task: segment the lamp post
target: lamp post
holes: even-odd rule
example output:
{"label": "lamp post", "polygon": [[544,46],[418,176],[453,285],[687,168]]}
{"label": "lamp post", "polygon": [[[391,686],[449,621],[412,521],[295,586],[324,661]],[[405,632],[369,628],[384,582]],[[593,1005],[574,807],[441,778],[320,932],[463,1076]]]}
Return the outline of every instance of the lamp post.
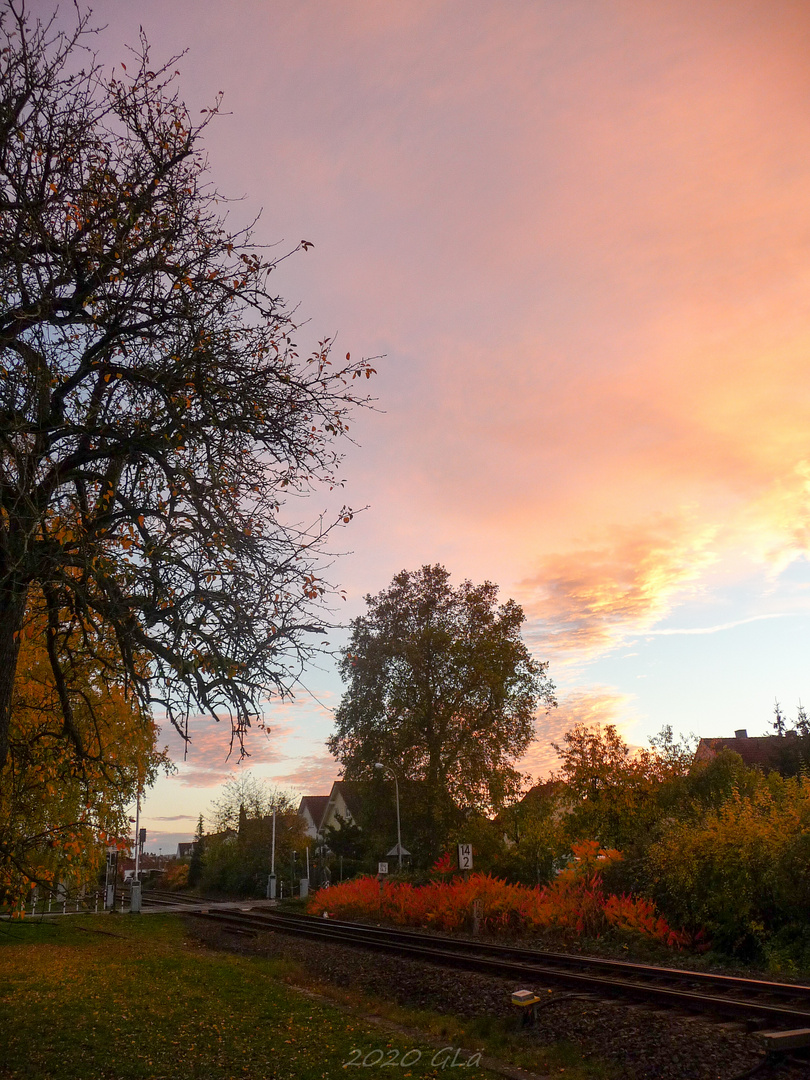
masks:
{"label": "lamp post", "polygon": [[400,806],[397,776],[393,769],[379,762],[374,765],[375,769],[387,771],[394,780],[396,797],[397,835],[398,868],[401,872],[402,866],[402,850],[400,820]]}
{"label": "lamp post", "polygon": [[139,828],[140,808],[141,790],[139,785],[137,792],[136,803],[135,830],[135,864],[133,881],[139,882],[140,860],[140,845]]}
{"label": "lamp post", "polygon": [[140,814],[141,788],[140,783],[137,790],[135,826],[135,862],[134,875],[131,882],[130,901],[130,913],[140,913],[141,909],[140,857],[140,830],[139,826]]}

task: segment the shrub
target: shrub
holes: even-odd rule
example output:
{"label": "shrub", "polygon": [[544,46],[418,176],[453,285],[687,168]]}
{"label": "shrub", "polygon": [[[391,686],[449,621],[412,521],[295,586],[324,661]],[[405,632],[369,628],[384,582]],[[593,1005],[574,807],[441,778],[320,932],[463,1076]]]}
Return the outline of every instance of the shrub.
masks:
{"label": "shrub", "polygon": [[[622,858],[618,851],[601,849],[594,840],[575,845],[570,865],[546,888],[509,884],[488,874],[472,874],[467,880],[459,876],[418,886],[405,882],[383,881],[366,876],[314,893],[307,908],[311,914],[386,921],[398,925],[421,926],[449,932],[466,928],[470,923],[474,901],[480,901],[482,929],[494,934],[549,930],[568,935],[597,936],[613,928],[679,948],[688,943],[687,935],[673,931],[649,901],[603,895],[601,873],[604,866]],[[436,870],[446,868],[440,859]]]}
{"label": "shrub", "polygon": [[189,869],[189,864],[185,863],[173,862],[167,867],[165,877],[165,884],[168,889],[177,890],[187,887],[188,883]]}
{"label": "shrub", "polygon": [[773,774],[757,779],[752,791],[736,790],[717,807],[691,819],[672,822],[663,837],[650,848],[649,859],[658,901],[667,914],[693,929],[703,925],[719,947],[734,954],[749,955],[768,953],[766,946],[772,935],[792,926],[803,941],[799,928],[810,924],[807,912],[810,901],[810,778],[783,779]]}

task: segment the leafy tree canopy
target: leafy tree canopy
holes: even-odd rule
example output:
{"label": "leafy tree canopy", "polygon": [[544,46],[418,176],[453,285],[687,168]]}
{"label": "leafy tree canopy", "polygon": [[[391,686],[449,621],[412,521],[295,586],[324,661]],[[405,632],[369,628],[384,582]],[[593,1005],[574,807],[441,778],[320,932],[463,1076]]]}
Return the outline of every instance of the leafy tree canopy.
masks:
{"label": "leafy tree canopy", "polygon": [[238,830],[242,819],[254,820],[264,818],[274,813],[290,815],[296,813],[296,801],[294,795],[277,789],[251,772],[240,772],[225,781],[220,795],[212,804],[209,817],[215,831]]}
{"label": "leafy tree canopy", "polygon": [[231,232],[223,216],[223,201],[208,181],[201,138],[219,103],[194,120],[173,87],[175,60],[153,65],[146,39],[110,74],[94,61],[87,15],[68,36],[26,15],[22,2],[4,0],[0,12],[0,766],[7,759],[14,680],[30,589],[37,588],[45,605],[49,646],[48,657],[69,739],[80,729],[63,686],[78,649],[139,694],[142,711],[157,703],[180,731],[190,710],[228,719],[239,742],[267,694],[288,692],[320,631],[320,601],[326,589],[318,553],[330,528],[314,515],[314,525],[283,509],[283,493],[305,494],[316,481],[335,482],[336,443],[357,400],[353,379],[373,373],[368,363],[333,363],[326,340],[307,358],[300,355],[292,313],[270,289],[269,278],[279,261],[258,244],[251,228]]}
{"label": "leafy tree canopy", "polygon": [[[157,730],[150,717],[141,710],[137,696],[122,688],[95,654],[82,652],[79,641],[71,641],[59,662],[64,684],[57,688],[48,648],[54,646],[46,634],[47,613],[30,593],[27,617],[20,636],[20,652],[12,706],[8,754],[0,773],[0,900],[24,897],[32,883],[50,890],[57,881],[76,886],[91,884],[109,843],[122,844],[130,832],[126,809],[138,792],[153,780],[161,766],[170,767],[165,755],[157,749]],[[59,695],[66,695],[71,703],[68,735]]]}
{"label": "leafy tree canopy", "polygon": [[676,741],[669,726],[651,740],[649,748],[632,748],[623,739],[614,725],[596,726],[579,724],[564,734],[562,743],[554,746],[562,761],[554,778],[563,784],[559,797],[565,804],[567,829],[572,836],[594,838],[605,844],[625,848],[649,841],[649,831],[674,800],[683,795],[683,785],[694,756],[694,748],[688,740]]}
{"label": "leafy tree canopy", "polygon": [[347,780],[372,776],[377,761],[393,767],[400,777],[422,782],[428,817],[434,828],[434,840],[451,807],[487,810],[498,806],[518,789],[522,779],[514,764],[533,738],[536,709],[554,705],[553,684],[546,674],[547,664],[535,661],[519,635],[525,614],[513,600],[497,605],[497,587],[489,581],[477,586],[466,580],[453,589],[448,571],[441,565],[426,565],[416,572],[402,571],[385,591],[365,598],[368,612],[352,621],[350,644],[341,653],[340,670],[347,687],[336,714],[336,730],[327,745],[342,763]]}
{"label": "leafy tree canopy", "polygon": [[223,785],[222,794],[212,805],[210,818],[216,832],[205,840],[205,856],[199,878],[202,890],[242,896],[265,896],[273,845],[272,813],[277,815],[275,837],[276,872],[280,876],[288,875],[293,851],[300,857],[308,843],[303,819],[296,812],[296,799],[290,794],[278,790],[249,771],[232,777]]}

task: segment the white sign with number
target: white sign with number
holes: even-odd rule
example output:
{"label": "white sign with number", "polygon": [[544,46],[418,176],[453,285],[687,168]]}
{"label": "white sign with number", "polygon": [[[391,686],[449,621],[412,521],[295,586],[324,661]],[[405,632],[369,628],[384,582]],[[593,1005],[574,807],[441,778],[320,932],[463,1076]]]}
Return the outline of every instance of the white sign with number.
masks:
{"label": "white sign with number", "polygon": [[458,844],[458,866],[460,870],[471,870],[473,867],[473,852],[471,844]]}
{"label": "white sign with number", "polygon": [[388,862],[378,862],[378,875],[388,875]]}

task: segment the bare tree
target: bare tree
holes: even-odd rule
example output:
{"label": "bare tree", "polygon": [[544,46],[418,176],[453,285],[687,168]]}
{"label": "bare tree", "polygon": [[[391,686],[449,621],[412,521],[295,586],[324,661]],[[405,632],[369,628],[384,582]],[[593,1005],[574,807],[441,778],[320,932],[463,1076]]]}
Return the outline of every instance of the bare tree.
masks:
{"label": "bare tree", "polygon": [[195,123],[173,87],[175,61],[152,68],[145,38],[117,73],[106,74],[87,47],[94,33],[81,13],[71,35],[30,18],[17,0],[0,0],[0,766],[6,760],[9,718],[21,630],[30,596],[42,597],[46,615],[46,642],[68,738],[80,759],[84,751],[65,674],[75,648],[91,654],[138,695],[145,706],[159,704],[180,731],[191,709],[228,719],[239,742],[266,694],[287,692],[311,649],[327,584],[318,575],[328,523],[298,524],[282,496],[306,494],[319,480],[334,483],[338,441],[357,398],[353,379],[373,374],[367,362],[332,364],[328,339],[309,358],[299,355],[292,314],[269,288],[268,277],[279,262],[255,242],[252,228],[229,233],[217,191],[208,183],[200,138],[219,102]]}

